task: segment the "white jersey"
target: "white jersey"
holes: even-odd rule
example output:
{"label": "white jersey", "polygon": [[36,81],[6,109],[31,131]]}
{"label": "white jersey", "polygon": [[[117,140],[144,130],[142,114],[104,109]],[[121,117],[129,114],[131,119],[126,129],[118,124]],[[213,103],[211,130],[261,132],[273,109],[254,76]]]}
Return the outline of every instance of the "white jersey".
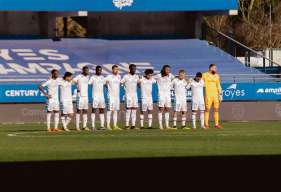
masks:
{"label": "white jersey", "polygon": [[174,80],[174,74],[173,76],[170,72],[169,75],[163,77],[161,76],[163,75],[159,74],[155,76],[154,75],[154,79],[156,79],[158,86],[158,95],[167,94],[169,93],[170,95],[171,86],[171,82],[173,78]]}
{"label": "white jersey", "polygon": [[63,78],[52,79],[54,78],[50,79],[49,79],[45,81],[45,82],[41,84],[44,88],[45,87],[47,86],[48,92],[47,94],[52,96],[52,98],[50,99],[57,100],[58,100],[58,81],[59,81]]}
{"label": "white jersey", "polygon": [[74,82],[78,82],[78,88],[79,92],[78,93],[78,97],[87,97],[88,95],[88,85],[89,77],[88,75],[86,76],[82,74],[80,74],[76,76],[73,80]]}
{"label": "white jersey", "polygon": [[58,80],[58,84],[60,87],[60,101],[72,101],[72,90],[73,80],[69,82],[63,79],[59,81]]}
{"label": "white jersey", "polygon": [[143,77],[143,78],[139,80],[141,87],[141,98],[151,98],[152,96],[152,87],[153,83],[156,83],[156,80],[153,78],[148,79],[145,77]]}
{"label": "white jersey", "polygon": [[125,95],[127,98],[128,96],[132,98],[137,97],[137,85],[139,78],[139,76],[134,74],[135,75],[129,74],[125,74],[127,75],[124,75],[121,81],[121,83],[124,85]]}
{"label": "white jersey", "polygon": [[187,89],[190,89],[191,88],[192,97],[192,101],[204,101],[204,98],[203,89],[205,86],[204,80],[202,79],[198,82],[195,80],[194,80],[190,83],[187,85]]}
{"label": "white jersey", "polygon": [[88,83],[88,84],[93,86],[92,89],[92,98],[97,97],[101,98],[105,96],[104,95],[103,87],[106,82],[105,83],[105,78],[103,76],[99,75],[100,76],[96,75],[93,75],[90,79]]}
{"label": "white jersey", "polygon": [[108,86],[108,91],[107,96],[108,98],[113,97],[118,98],[119,100],[120,94],[120,90],[121,76],[117,74],[117,75],[112,74],[107,76],[106,75],[105,79],[104,79]]}
{"label": "white jersey", "polygon": [[175,99],[180,100],[186,100],[186,89],[187,83],[185,79],[179,80],[181,79],[177,78],[173,80],[171,84],[172,86],[173,84],[174,88]]}

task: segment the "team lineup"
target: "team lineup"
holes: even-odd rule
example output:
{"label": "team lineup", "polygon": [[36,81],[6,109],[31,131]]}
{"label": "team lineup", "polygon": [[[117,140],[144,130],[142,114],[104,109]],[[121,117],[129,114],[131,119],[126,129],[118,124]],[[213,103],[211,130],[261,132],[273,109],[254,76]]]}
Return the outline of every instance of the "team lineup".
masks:
{"label": "team lineup", "polygon": [[[187,102],[186,99],[186,90],[191,88],[192,98],[191,104],[193,129],[196,129],[196,117],[198,110],[200,114],[201,129],[209,129],[208,120],[209,122],[209,113],[212,106],[214,111],[215,129],[223,129],[219,124],[219,112],[218,114],[219,103],[223,100],[219,77],[216,73],[217,69],[213,63],[209,67],[209,71],[203,74],[199,72],[196,74],[194,79],[186,79],[184,70],[180,70],[177,77],[170,73],[170,66],[165,65],[159,74],[153,76],[154,71],[151,69],[144,70],[145,76],[140,76],[136,75],[136,65],[132,64],[129,67],[129,72],[122,77],[118,74],[118,65],[112,65],[112,74],[106,76],[102,76],[102,67],[96,66],[96,73],[89,78],[89,68],[86,66],[82,68],[82,73],[73,78],[71,72],[66,72],[62,78],[60,78],[57,70],[52,70],[52,76],[43,83],[39,85],[39,88],[46,97],[47,123],[47,131],[52,133],[51,126],[51,116],[54,111],[54,127],[53,131],[57,132],[66,131],[70,131],[67,127],[73,117],[74,111],[72,97],[72,86],[77,84],[76,117],[76,131],[86,130],[90,130],[87,126],[88,119],[87,118],[89,102],[88,95],[88,87],[92,84],[91,117],[92,125],[91,130],[96,131],[95,120],[97,109],[99,110],[100,126],[100,130],[123,130],[117,124],[118,110],[120,110],[120,86],[124,86],[125,94],[126,119],[126,130],[133,129],[135,130],[144,129],[143,123],[146,110],[148,114],[148,129],[152,129],[152,115],[153,107],[152,88],[153,84],[158,84],[158,97],[157,106],[159,111],[158,113],[159,129],[177,129],[177,120],[178,112],[181,112],[182,129],[191,129],[185,125],[186,123]],[[173,127],[169,127],[169,114],[172,100],[170,92],[173,87],[175,95],[174,102]],[[140,128],[136,127],[136,116],[139,105],[137,87],[141,88],[140,111]],[[107,98],[106,127],[105,124],[105,109],[104,86],[107,87]],[[81,113],[82,113],[83,125],[81,130],[79,126]],[[163,127],[162,120],[164,110],[165,112],[165,127]],[[58,129],[59,119],[61,119],[62,126],[62,130]],[[110,125],[112,113],[113,129]],[[44,87],[47,87],[48,93],[45,92]],[[205,87],[205,99],[203,90]],[[131,128],[129,124],[131,118]],[[60,91],[60,99],[59,96],[59,89]]]}

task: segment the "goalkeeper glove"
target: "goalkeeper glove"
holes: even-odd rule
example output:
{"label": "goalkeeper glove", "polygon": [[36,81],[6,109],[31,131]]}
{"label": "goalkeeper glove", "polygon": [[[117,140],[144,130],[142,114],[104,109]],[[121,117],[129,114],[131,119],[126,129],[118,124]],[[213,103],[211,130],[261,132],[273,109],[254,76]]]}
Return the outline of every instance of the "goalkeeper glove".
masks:
{"label": "goalkeeper glove", "polygon": [[221,94],[219,97],[219,101],[222,102],[223,100],[223,98]]}

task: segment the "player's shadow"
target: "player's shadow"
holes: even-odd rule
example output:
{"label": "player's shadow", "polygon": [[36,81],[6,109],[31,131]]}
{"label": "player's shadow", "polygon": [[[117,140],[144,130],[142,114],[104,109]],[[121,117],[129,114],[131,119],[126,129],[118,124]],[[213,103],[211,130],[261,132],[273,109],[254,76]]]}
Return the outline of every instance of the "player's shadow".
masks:
{"label": "player's shadow", "polygon": [[41,130],[7,130],[2,132],[15,132],[13,133],[20,132],[46,132],[46,130],[45,130],[39,129]]}

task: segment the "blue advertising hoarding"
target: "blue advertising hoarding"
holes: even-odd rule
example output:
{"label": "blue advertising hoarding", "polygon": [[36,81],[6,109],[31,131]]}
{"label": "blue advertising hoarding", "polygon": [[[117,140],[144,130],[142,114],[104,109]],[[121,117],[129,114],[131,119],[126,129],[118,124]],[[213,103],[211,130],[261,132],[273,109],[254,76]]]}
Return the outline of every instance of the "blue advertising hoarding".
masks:
{"label": "blue advertising hoarding", "polygon": [[[224,101],[239,100],[281,100],[281,83],[236,83],[238,84],[221,83],[223,96]],[[0,85],[0,103],[9,103],[40,102],[45,102],[46,98],[40,91],[38,88],[38,85]],[[153,87],[153,100],[157,102],[157,83]],[[124,102],[124,88],[120,86],[120,100]],[[75,102],[76,96],[75,91],[77,88],[75,84],[72,89],[73,95],[73,99]],[[92,86],[89,86],[89,101],[91,101],[92,95]],[[190,101],[191,99],[191,91],[187,89],[187,100]],[[174,96],[174,92],[175,91],[171,90],[171,96],[173,101]],[[105,98],[107,97],[107,90],[108,89],[104,88]],[[140,90],[141,89],[137,88],[139,100],[140,100]]]}

